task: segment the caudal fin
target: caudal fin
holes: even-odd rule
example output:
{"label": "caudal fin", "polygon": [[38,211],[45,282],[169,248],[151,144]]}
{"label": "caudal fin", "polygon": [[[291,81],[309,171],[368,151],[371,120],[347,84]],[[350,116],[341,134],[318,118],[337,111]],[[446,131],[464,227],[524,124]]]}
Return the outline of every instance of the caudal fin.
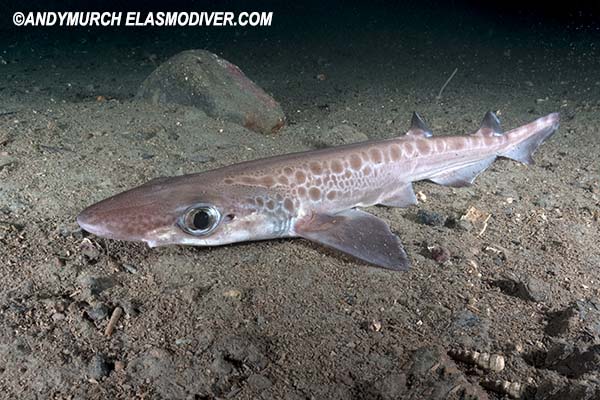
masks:
{"label": "caudal fin", "polygon": [[526,125],[506,133],[510,140],[511,145],[504,151],[499,154],[500,156],[521,162],[529,165],[534,163],[532,156],[542,142],[552,135],[559,127],[559,113],[553,113],[538,119]]}

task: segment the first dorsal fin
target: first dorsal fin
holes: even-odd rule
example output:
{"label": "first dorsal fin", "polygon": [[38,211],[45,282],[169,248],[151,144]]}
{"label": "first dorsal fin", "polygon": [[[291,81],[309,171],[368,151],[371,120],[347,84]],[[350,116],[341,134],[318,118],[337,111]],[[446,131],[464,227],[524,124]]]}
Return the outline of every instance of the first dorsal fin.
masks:
{"label": "first dorsal fin", "polygon": [[431,130],[427,126],[418,113],[414,112],[411,119],[411,125],[410,130],[405,134],[411,136],[418,136],[431,137],[432,135]]}
{"label": "first dorsal fin", "polygon": [[502,131],[500,126],[500,122],[495,113],[488,111],[485,115],[483,119],[480,128],[473,134],[484,136],[502,136]]}

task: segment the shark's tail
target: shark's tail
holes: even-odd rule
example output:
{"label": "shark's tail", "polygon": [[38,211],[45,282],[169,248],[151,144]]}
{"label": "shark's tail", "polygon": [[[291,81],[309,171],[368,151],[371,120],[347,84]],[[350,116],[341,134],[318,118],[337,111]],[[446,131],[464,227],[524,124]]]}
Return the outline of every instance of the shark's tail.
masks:
{"label": "shark's tail", "polygon": [[553,113],[540,118],[528,124],[505,133],[509,138],[509,144],[507,148],[499,154],[500,156],[518,161],[528,165],[534,163],[532,156],[542,142],[552,135],[559,127],[559,113]]}

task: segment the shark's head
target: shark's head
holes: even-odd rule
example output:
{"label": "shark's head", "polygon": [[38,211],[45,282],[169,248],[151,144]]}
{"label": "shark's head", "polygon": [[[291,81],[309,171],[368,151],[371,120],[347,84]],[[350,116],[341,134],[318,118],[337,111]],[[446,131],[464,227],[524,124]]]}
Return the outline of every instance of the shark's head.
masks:
{"label": "shark's head", "polygon": [[83,210],[77,218],[77,222],[85,230],[98,236],[114,239],[145,242],[151,247],[173,244],[204,246],[211,246],[243,241],[269,238],[286,235],[281,230],[281,215],[274,209],[268,209],[268,194],[236,190],[232,187],[224,187],[203,174],[173,178],[160,178],[97,203]]}

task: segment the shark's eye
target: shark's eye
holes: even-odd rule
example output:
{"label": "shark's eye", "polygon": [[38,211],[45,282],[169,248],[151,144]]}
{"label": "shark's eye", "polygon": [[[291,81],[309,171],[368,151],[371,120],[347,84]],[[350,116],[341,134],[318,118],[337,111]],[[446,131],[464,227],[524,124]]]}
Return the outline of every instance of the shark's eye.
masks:
{"label": "shark's eye", "polygon": [[180,219],[178,225],[186,232],[193,235],[198,236],[206,235],[216,228],[221,219],[221,214],[215,207],[207,205],[198,205],[188,209]]}

